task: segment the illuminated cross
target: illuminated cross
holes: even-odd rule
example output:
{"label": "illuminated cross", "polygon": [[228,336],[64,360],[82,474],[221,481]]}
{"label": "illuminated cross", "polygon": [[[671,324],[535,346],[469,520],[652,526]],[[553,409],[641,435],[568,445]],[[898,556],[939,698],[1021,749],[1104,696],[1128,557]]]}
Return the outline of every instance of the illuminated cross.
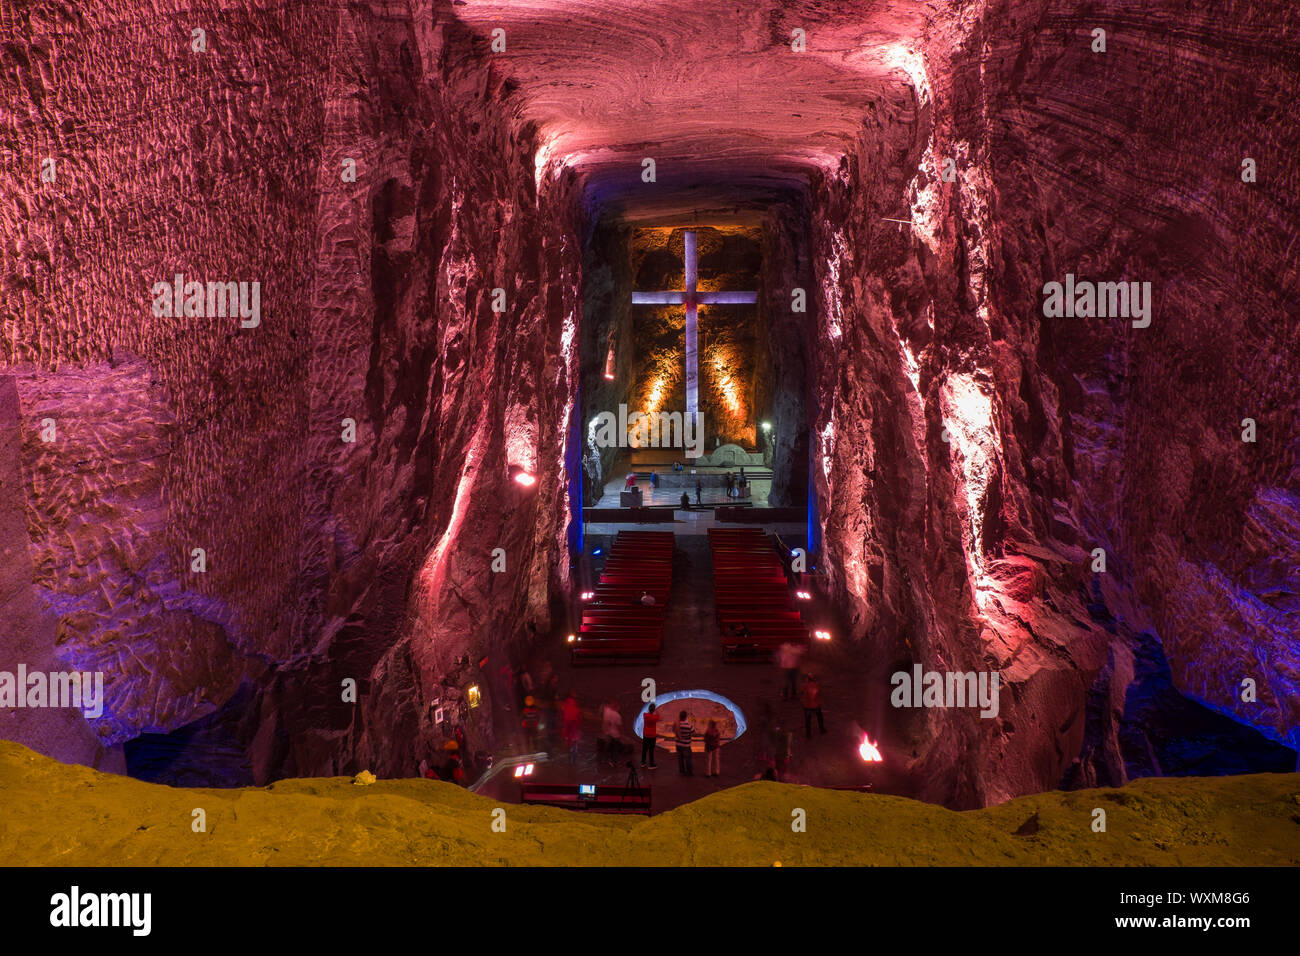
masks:
{"label": "illuminated cross", "polygon": [[697,256],[696,233],[688,230],[684,234],[685,252],[685,291],[632,292],[632,304],[649,305],[685,304],[686,310],[686,411],[693,417],[698,414],[698,374],[697,305],[736,304],[752,304],[757,302],[757,292],[701,292],[697,290]]}

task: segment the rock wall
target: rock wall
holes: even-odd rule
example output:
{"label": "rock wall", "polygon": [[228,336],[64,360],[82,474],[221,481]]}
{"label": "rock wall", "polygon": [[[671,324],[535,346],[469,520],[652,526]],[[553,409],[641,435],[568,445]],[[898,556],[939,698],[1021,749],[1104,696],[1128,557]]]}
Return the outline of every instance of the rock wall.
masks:
{"label": "rock wall", "polygon": [[[105,668],[108,714],[94,728],[111,745],[147,730],[168,731],[223,706],[243,683],[256,690],[240,722],[258,779],[347,768],[358,759],[381,772],[411,772],[425,748],[463,721],[476,744],[492,733],[461,703],[467,683],[489,684],[478,662],[549,623],[548,588],[567,579],[563,462],[574,371],[581,206],[569,178],[536,161],[536,133],[513,115],[509,89],[485,61],[486,46],[458,25],[447,3],[422,9],[379,3],[205,11],[49,4],[7,16],[4,145],[18,160],[4,168],[3,356],[21,392],[28,527],[41,606],[58,617],[61,659]],[[153,283],[188,280],[260,281],[260,324],[227,317],[156,314]],[[41,442],[38,421],[55,417],[60,440]],[[446,723],[434,726],[427,701],[445,702]],[[357,704],[343,701],[347,678],[359,683]],[[44,158],[56,159],[54,181],[41,181]],[[512,480],[519,469],[537,478],[530,490]],[[204,548],[205,570],[196,572],[191,549]]]}
{"label": "rock wall", "polygon": [[[589,229],[584,245],[583,268],[583,320],[581,324],[581,352],[583,359],[581,381],[581,428],[584,506],[598,503],[621,449],[598,446],[590,422],[603,411],[616,413],[621,403],[635,408],[631,382],[635,367],[636,350],[633,346],[633,317],[630,298],[632,286],[629,252],[629,229],[611,218],[602,218]],[[614,356],[613,369],[607,368],[611,349]],[[612,370],[613,378],[605,377]]]}
{"label": "rock wall", "polygon": [[[0,22],[6,58],[0,138],[9,161],[0,169],[3,234],[0,358],[15,374],[22,404],[25,499],[39,605],[57,618],[62,662],[104,668],[107,711],[94,730],[111,746],[143,730],[175,727],[223,703],[242,679],[296,650],[292,620],[282,612],[297,593],[302,472],[301,439],[308,429],[306,342],[310,336],[313,230],[301,213],[315,206],[317,150],[331,17],[327,8],[291,6],[192,10],[166,2],[145,12],[129,4],[52,3],[7,8]],[[259,323],[246,329],[239,316],[180,315],[158,308],[154,285],[194,281],[260,282]],[[39,436],[45,417],[56,425],[52,442]],[[195,571],[194,548],[203,550],[202,572]]]}
{"label": "rock wall", "polygon": [[[1065,3],[986,3],[936,31],[879,126],[865,133],[853,158],[814,189],[814,240],[822,304],[813,463],[835,593],[847,609],[849,627],[883,657],[940,670],[999,669],[1007,683],[1000,719],[974,722],[934,710],[901,717],[898,732],[916,747],[914,767],[934,798],[970,805],[1056,784],[1123,777],[1133,665],[1155,635],[1181,693],[1294,748],[1297,742],[1296,457],[1295,289],[1297,264],[1284,224],[1296,219],[1296,124],[1283,121],[1284,90],[1297,88],[1295,60],[1282,55],[1297,16],[1268,3],[1097,5],[1081,11]],[[1044,318],[1043,286],[1069,274],[1091,280],[1151,281],[1155,301],[1149,328],[1122,318]],[[1263,171],[1254,184],[1241,181],[1246,156]],[[1097,27],[1107,29],[1107,52],[1092,52]],[[1256,441],[1241,441],[1245,417],[1257,422]],[[1258,687],[1258,701],[1241,699],[1246,677]],[[1106,572],[1096,571],[1095,547],[1105,549]]]}
{"label": "rock wall", "polygon": [[[950,710],[888,711],[888,729],[920,796],[968,806],[1061,784],[1122,783],[1130,773],[1171,771],[1161,718],[1188,703],[1295,748],[1300,721],[1297,295],[1300,131],[1292,118],[1300,11],[1260,0],[1001,1],[832,8],[794,1],[739,10],[719,31],[718,9],[681,2],[641,18],[595,2],[565,8],[390,2],[208,8],[58,1],[1,10],[0,152],[0,350],[5,446],[22,450],[3,487],[19,486],[26,541],[0,555],[9,651],[106,671],[107,712],[90,741],[76,721],[47,738],[60,757],[113,760],[123,740],[221,716],[250,750],[254,778],[357,769],[403,774],[458,725],[473,748],[493,741],[489,707],[468,708],[469,685],[491,699],[506,649],[544,633],[569,576],[566,487],[582,464],[578,352],[631,337],[624,294],[633,272],[629,233],[728,212],[762,223],[764,329],[770,350],[743,371],[759,406],[772,399],[779,454],[800,461],[799,423],[806,419],[825,570],[846,634],[879,664],[882,690],[895,667],[1000,671],[1006,684],[996,720]],[[1043,286],[1067,277],[1152,284],[1151,321],[1043,316]],[[179,311],[167,286],[183,282],[258,284],[255,317],[182,292]],[[632,400],[633,355],[616,347],[616,379],[589,389],[583,403]],[[662,70],[648,92],[641,67],[706,61],[722,72]],[[641,179],[648,128],[656,130],[661,179]],[[773,500],[798,500],[799,477],[777,472]],[[788,311],[791,286],[810,290],[807,320]],[[787,385],[805,367],[809,386],[764,391],[764,370]],[[497,17],[509,19],[509,52],[489,48]],[[579,302],[584,250],[593,270],[587,312]],[[789,41],[807,26],[806,58]]]}
{"label": "rock wall", "polygon": [[[759,349],[752,382],[756,405],[773,427],[770,432],[760,434],[760,441],[772,450],[769,459],[773,472],[768,501],[774,506],[800,506],[807,501],[809,448],[809,357],[817,298],[810,259],[809,213],[806,200],[790,200],[774,204],[764,218],[759,327],[756,337]],[[803,290],[803,303],[796,303],[795,290]]]}

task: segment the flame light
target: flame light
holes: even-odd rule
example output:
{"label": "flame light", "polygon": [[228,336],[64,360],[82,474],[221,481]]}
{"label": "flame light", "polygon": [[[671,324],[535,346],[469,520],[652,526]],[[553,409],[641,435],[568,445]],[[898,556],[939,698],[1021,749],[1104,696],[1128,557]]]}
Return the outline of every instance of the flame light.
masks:
{"label": "flame light", "polygon": [[661,376],[655,379],[647,395],[646,402],[646,413],[653,415],[659,411],[663,401],[665,386],[664,378]]}
{"label": "flame light", "polygon": [[607,355],[604,372],[604,379],[613,381],[616,376],[616,357],[613,343],[611,340]]}
{"label": "flame light", "polygon": [[877,744],[871,741],[869,735],[864,734],[863,740],[859,747],[859,754],[863,761],[869,763],[883,762],[883,757],[879,749]]}
{"label": "flame light", "polygon": [[740,401],[738,387],[731,374],[727,361],[721,353],[715,351],[712,360],[716,373],[718,387],[722,393],[723,399],[728,409],[733,416],[740,417],[742,409]]}

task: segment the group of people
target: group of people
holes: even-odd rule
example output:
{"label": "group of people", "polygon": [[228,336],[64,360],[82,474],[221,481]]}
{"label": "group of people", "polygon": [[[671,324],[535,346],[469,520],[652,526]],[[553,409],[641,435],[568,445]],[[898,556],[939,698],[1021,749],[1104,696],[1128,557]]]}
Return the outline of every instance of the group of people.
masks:
{"label": "group of people", "polygon": [[[678,761],[679,775],[693,776],[693,748],[696,730],[687,711],[683,709],[669,729]],[[660,719],[656,705],[651,702],[643,719],[641,764],[643,768],[656,769],[655,759]],[[715,719],[710,719],[703,737],[707,762],[706,776],[713,777],[720,776],[721,732]]]}
{"label": "group of people", "polygon": [[784,675],[782,694],[782,701],[799,700],[804,712],[806,737],[811,737],[812,719],[816,718],[820,733],[826,733],[821,703],[821,688],[815,673],[804,674],[802,688],[798,687],[800,667],[806,649],[803,645],[793,642],[785,642],[779,646],[777,653],[777,661]]}
{"label": "group of people", "polygon": [[520,710],[520,726],[528,752],[535,752],[544,746],[550,750],[562,728],[561,709],[569,710],[568,698],[573,698],[576,707],[576,700],[572,692],[562,697],[560,690],[560,678],[549,661],[543,661],[536,677],[527,668],[519,668],[514,673],[514,687],[517,704]]}
{"label": "group of people", "polygon": [[[701,480],[697,478],[694,489],[695,493],[695,500],[697,505],[702,505],[702,492],[703,488]],[[691,510],[690,498],[687,492],[683,491],[681,498],[681,506],[682,510]]]}
{"label": "group of people", "polygon": [[[576,763],[582,734],[582,712],[575,692],[559,693],[560,678],[549,662],[542,662],[536,675],[524,667],[512,671],[526,751],[555,751],[562,742],[571,764]],[[782,701],[798,701],[803,711],[805,736],[811,739],[814,719],[821,734],[826,733],[821,696],[821,686],[816,673],[801,673],[807,647],[792,641],[778,647],[776,658],[783,675]],[[670,741],[678,759],[679,775],[694,776],[693,749],[697,736],[703,737],[707,777],[720,777],[721,732],[716,720],[710,719],[702,736],[685,709],[666,728],[665,737]],[[793,749],[793,733],[767,703],[756,728],[762,779],[786,780]],[[633,754],[634,742],[624,733],[624,721],[615,699],[602,699],[596,710],[598,760],[607,760],[612,767]],[[643,719],[640,763],[643,768],[656,769],[656,748],[660,738],[661,715],[652,702]],[[421,775],[462,783],[465,774],[454,741],[449,742],[445,762],[436,766],[422,761]],[[652,605],[654,596],[644,591],[641,602]]]}
{"label": "group of people", "polygon": [[730,472],[725,473],[726,497],[731,498],[738,499],[746,496],[749,483],[744,474],[743,466],[738,477]]}
{"label": "group of people", "polygon": [[440,761],[436,760],[422,759],[417,770],[420,776],[429,779],[437,779],[465,786],[466,779],[464,765],[458,740],[448,740],[443,744],[444,759]]}

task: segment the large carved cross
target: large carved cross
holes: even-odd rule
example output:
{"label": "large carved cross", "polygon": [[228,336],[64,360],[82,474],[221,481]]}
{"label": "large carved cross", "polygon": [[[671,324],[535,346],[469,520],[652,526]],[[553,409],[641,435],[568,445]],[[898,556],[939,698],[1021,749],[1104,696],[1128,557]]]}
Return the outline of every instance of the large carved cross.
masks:
{"label": "large carved cross", "polygon": [[686,230],[684,234],[685,254],[685,291],[632,292],[632,305],[654,305],[683,304],[686,308],[686,389],[687,412],[698,423],[698,377],[697,308],[699,304],[754,304],[757,300],[757,292],[701,292],[697,290],[697,253],[696,232]]}

